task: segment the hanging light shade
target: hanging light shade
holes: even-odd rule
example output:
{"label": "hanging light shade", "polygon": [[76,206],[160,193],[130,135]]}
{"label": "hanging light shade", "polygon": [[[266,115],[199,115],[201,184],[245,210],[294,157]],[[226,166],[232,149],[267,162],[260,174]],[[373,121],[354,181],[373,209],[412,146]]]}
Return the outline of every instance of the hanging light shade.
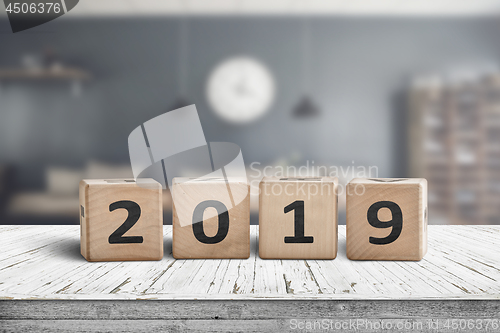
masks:
{"label": "hanging light shade", "polygon": [[186,96],[188,93],[188,82],[187,82],[189,74],[188,62],[189,60],[189,51],[188,46],[189,34],[188,17],[186,12],[184,15],[180,17],[178,30],[179,34],[178,61],[178,93],[176,98],[170,110],[173,110],[193,104]]}
{"label": "hanging light shade", "polygon": [[309,96],[305,95],[299,100],[298,104],[294,107],[293,112],[293,116],[298,118],[302,118],[313,117],[319,115],[320,112],[318,107],[317,107]]}
{"label": "hanging light shade", "polygon": [[178,96],[172,105],[172,107],[168,110],[175,110],[189,105],[193,104],[192,102],[182,96]]}
{"label": "hanging light shade", "polygon": [[320,114],[320,110],[313,101],[310,93],[311,89],[310,72],[310,56],[311,46],[310,40],[311,36],[310,31],[310,23],[308,17],[304,17],[302,24],[302,41],[301,45],[302,61],[302,80],[304,87],[304,94],[301,98],[298,103],[293,109],[293,116],[299,118],[303,118],[312,117],[316,116]]}

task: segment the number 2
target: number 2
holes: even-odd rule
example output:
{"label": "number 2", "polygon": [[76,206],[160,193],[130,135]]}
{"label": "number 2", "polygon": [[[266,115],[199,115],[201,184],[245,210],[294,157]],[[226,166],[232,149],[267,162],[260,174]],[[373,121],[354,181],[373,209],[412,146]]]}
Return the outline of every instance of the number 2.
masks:
{"label": "number 2", "polygon": [[285,214],[293,210],[295,211],[294,216],[294,230],[295,236],[288,236],[284,238],[284,243],[313,243],[313,236],[304,236],[304,201],[298,200],[292,203],[284,208],[284,212]]}
{"label": "number 2", "polygon": [[126,209],[128,212],[128,216],[124,223],[110,235],[108,240],[110,244],[122,244],[139,243],[143,243],[143,236],[123,236],[126,232],[132,228],[139,219],[141,214],[141,210],[139,205],[136,202],[125,200],[112,203],[109,207],[109,211],[112,212],[117,209]]}
{"label": "number 2", "polygon": [[[389,244],[395,241],[400,235],[402,230],[403,222],[403,218],[401,208],[396,203],[389,201],[380,201],[371,205],[368,210],[367,215],[367,219],[370,225],[376,228],[388,228],[392,227],[391,233],[386,237],[382,238],[370,237],[368,241],[372,244],[380,245],[384,245]],[[380,221],[378,217],[378,211],[382,208],[387,208],[391,210],[392,216],[392,220],[384,222]]]}

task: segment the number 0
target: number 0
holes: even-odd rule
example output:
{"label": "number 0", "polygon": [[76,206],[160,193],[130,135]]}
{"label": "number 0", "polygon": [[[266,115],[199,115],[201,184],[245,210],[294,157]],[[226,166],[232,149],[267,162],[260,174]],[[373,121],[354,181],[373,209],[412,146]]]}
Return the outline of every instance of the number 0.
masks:
{"label": "number 0", "polygon": [[[403,218],[401,209],[396,203],[389,201],[381,201],[373,204],[369,207],[367,214],[367,219],[370,225],[376,228],[388,228],[392,227],[391,233],[386,237],[382,238],[370,237],[368,241],[372,244],[380,245],[384,245],[389,244],[395,241],[400,235],[402,230],[403,222]],[[387,208],[391,210],[392,216],[392,220],[384,222],[380,221],[378,217],[378,211],[382,208]]]}
{"label": "number 0", "polygon": [[[228,233],[229,227],[229,216],[227,208],[222,202],[214,200],[206,200],[197,205],[193,213],[193,221],[192,226],[194,235],[196,239],[202,243],[207,244],[215,244],[220,242],[224,240]],[[205,234],[203,226],[203,215],[205,211],[208,207],[212,207],[216,209],[218,214],[218,230],[216,235],[212,237],[209,237]]]}

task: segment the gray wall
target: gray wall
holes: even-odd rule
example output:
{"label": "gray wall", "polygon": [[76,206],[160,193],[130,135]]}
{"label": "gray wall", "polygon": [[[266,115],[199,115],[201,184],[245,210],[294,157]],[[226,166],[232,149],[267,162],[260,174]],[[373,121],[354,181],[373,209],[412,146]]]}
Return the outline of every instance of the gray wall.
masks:
{"label": "gray wall", "polygon": [[[393,143],[405,135],[394,115],[403,110],[394,105],[394,98],[413,74],[435,70],[440,71],[456,64],[479,64],[497,62],[500,56],[499,25],[494,19],[463,19],[317,18],[312,21],[311,73],[314,98],[322,112],[320,117],[304,120],[293,119],[290,112],[302,94],[300,35],[301,20],[292,18],[198,18],[190,19],[189,98],[197,106],[208,141],[231,141],[239,145],[248,164],[253,161],[269,163],[280,157],[299,151],[301,158],[340,165],[361,164],[378,166],[380,176],[400,176],[402,159]],[[48,164],[81,165],[90,158],[128,163],[127,136],[137,125],[170,109],[177,95],[178,18],[82,20],[62,18],[40,27],[13,35],[5,20],[0,20],[0,67],[17,66],[23,54],[38,52],[48,46],[53,46],[67,63],[88,68],[96,78],[84,87],[84,94],[79,98],[72,97],[68,83],[42,83],[14,82],[0,84],[0,162],[18,165],[20,183],[25,186],[42,186],[43,167]],[[270,113],[250,125],[240,126],[229,125],[217,118],[207,104],[204,91],[206,79],[214,65],[229,55],[248,54],[258,58],[270,67],[277,81],[277,97]]]}

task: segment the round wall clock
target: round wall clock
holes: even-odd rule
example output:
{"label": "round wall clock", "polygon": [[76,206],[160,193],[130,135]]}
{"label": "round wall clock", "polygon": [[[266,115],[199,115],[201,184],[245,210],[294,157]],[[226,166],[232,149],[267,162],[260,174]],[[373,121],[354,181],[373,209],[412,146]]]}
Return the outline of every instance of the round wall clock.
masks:
{"label": "round wall clock", "polygon": [[269,108],[274,99],[275,89],[275,85],[273,77],[270,71],[260,62],[252,58],[246,57],[236,57],[225,60],[216,67],[210,75],[207,84],[206,91],[208,100],[210,105],[216,113],[224,120],[235,123],[245,123],[253,121],[263,115]]}

